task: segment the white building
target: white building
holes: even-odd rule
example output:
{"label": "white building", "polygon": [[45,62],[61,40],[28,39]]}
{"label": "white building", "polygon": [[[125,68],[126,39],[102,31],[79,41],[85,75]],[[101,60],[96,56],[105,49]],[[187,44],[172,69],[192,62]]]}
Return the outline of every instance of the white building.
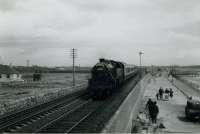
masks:
{"label": "white building", "polygon": [[22,76],[21,74],[12,68],[8,66],[4,65],[0,65],[0,82],[10,82],[19,81],[23,81]]}

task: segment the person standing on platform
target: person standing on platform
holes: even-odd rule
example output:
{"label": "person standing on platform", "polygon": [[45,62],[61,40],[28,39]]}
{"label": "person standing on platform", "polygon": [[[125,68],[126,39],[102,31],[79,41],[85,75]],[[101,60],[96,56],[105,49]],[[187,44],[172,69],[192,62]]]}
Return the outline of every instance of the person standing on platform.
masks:
{"label": "person standing on platform", "polygon": [[151,112],[152,114],[151,110],[152,112],[151,108],[152,110],[153,100],[152,102],[151,98],[149,98],[146,104],[146,108],[148,112],[147,111],[147,115],[150,115],[148,116],[150,121],[151,120],[152,120]]}
{"label": "person standing on platform", "polygon": [[160,86],[159,93],[160,99],[163,99],[163,92],[164,92],[162,88]]}
{"label": "person standing on platform", "polygon": [[166,88],[165,91],[166,94],[169,94],[170,90],[169,92],[168,88]]}
{"label": "person standing on platform", "polygon": [[156,100],[154,103],[153,101],[152,110],[152,123],[157,123],[157,118],[159,111],[159,109],[157,105],[157,104]]}
{"label": "person standing on platform", "polygon": [[173,98],[173,91],[171,87],[169,93],[171,98]]}
{"label": "person standing on platform", "polygon": [[156,99],[159,100],[159,93],[156,93]]}
{"label": "person standing on platform", "polygon": [[146,107],[147,108],[149,109],[149,106],[153,104],[153,102],[150,97],[147,102]]}

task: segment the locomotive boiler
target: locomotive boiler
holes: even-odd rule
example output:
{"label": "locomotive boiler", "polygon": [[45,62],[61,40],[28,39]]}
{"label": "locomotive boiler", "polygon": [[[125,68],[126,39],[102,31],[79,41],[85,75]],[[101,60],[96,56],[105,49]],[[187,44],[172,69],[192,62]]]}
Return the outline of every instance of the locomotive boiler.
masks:
{"label": "locomotive boiler", "polygon": [[128,79],[132,77],[137,73],[137,69],[136,66],[132,65],[125,64],[125,63],[112,60],[102,59],[100,59],[98,63],[92,68],[91,73],[91,78],[89,79],[89,83],[88,87],[90,94],[93,99],[102,98],[109,96],[121,85]]}

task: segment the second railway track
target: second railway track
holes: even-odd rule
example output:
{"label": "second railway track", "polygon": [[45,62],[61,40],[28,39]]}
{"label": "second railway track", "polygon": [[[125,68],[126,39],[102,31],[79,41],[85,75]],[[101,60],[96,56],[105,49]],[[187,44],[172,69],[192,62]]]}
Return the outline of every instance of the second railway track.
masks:
{"label": "second railway track", "polygon": [[0,119],[0,132],[32,132],[38,124],[44,123],[44,119],[47,120],[47,119],[52,120],[51,117],[52,116],[58,112],[62,110],[64,111],[65,110],[69,107],[75,103],[83,102],[81,101],[84,99],[90,98],[89,97],[86,92],[87,91],[81,91],[72,94],[65,97],[62,97],[53,101],[40,105],[39,105],[35,107],[20,111],[16,113],[10,114]]}

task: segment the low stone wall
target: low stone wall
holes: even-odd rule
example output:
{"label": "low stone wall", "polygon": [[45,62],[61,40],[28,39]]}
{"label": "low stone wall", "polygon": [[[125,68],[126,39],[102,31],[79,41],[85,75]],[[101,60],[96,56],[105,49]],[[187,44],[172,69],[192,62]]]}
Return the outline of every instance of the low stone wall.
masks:
{"label": "low stone wall", "polygon": [[50,92],[38,94],[32,95],[34,96],[30,96],[23,98],[22,98],[13,102],[9,102],[1,104],[0,105],[0,116],[5,115],[3,114],[8,113],[10,112],[19,110],[24,109],[37,105],[48,102],[55,99],[66,95],[75,92],[82,90],[87,88],[87,84],[83,84],[75,87],[66,88],[56,89]]}

